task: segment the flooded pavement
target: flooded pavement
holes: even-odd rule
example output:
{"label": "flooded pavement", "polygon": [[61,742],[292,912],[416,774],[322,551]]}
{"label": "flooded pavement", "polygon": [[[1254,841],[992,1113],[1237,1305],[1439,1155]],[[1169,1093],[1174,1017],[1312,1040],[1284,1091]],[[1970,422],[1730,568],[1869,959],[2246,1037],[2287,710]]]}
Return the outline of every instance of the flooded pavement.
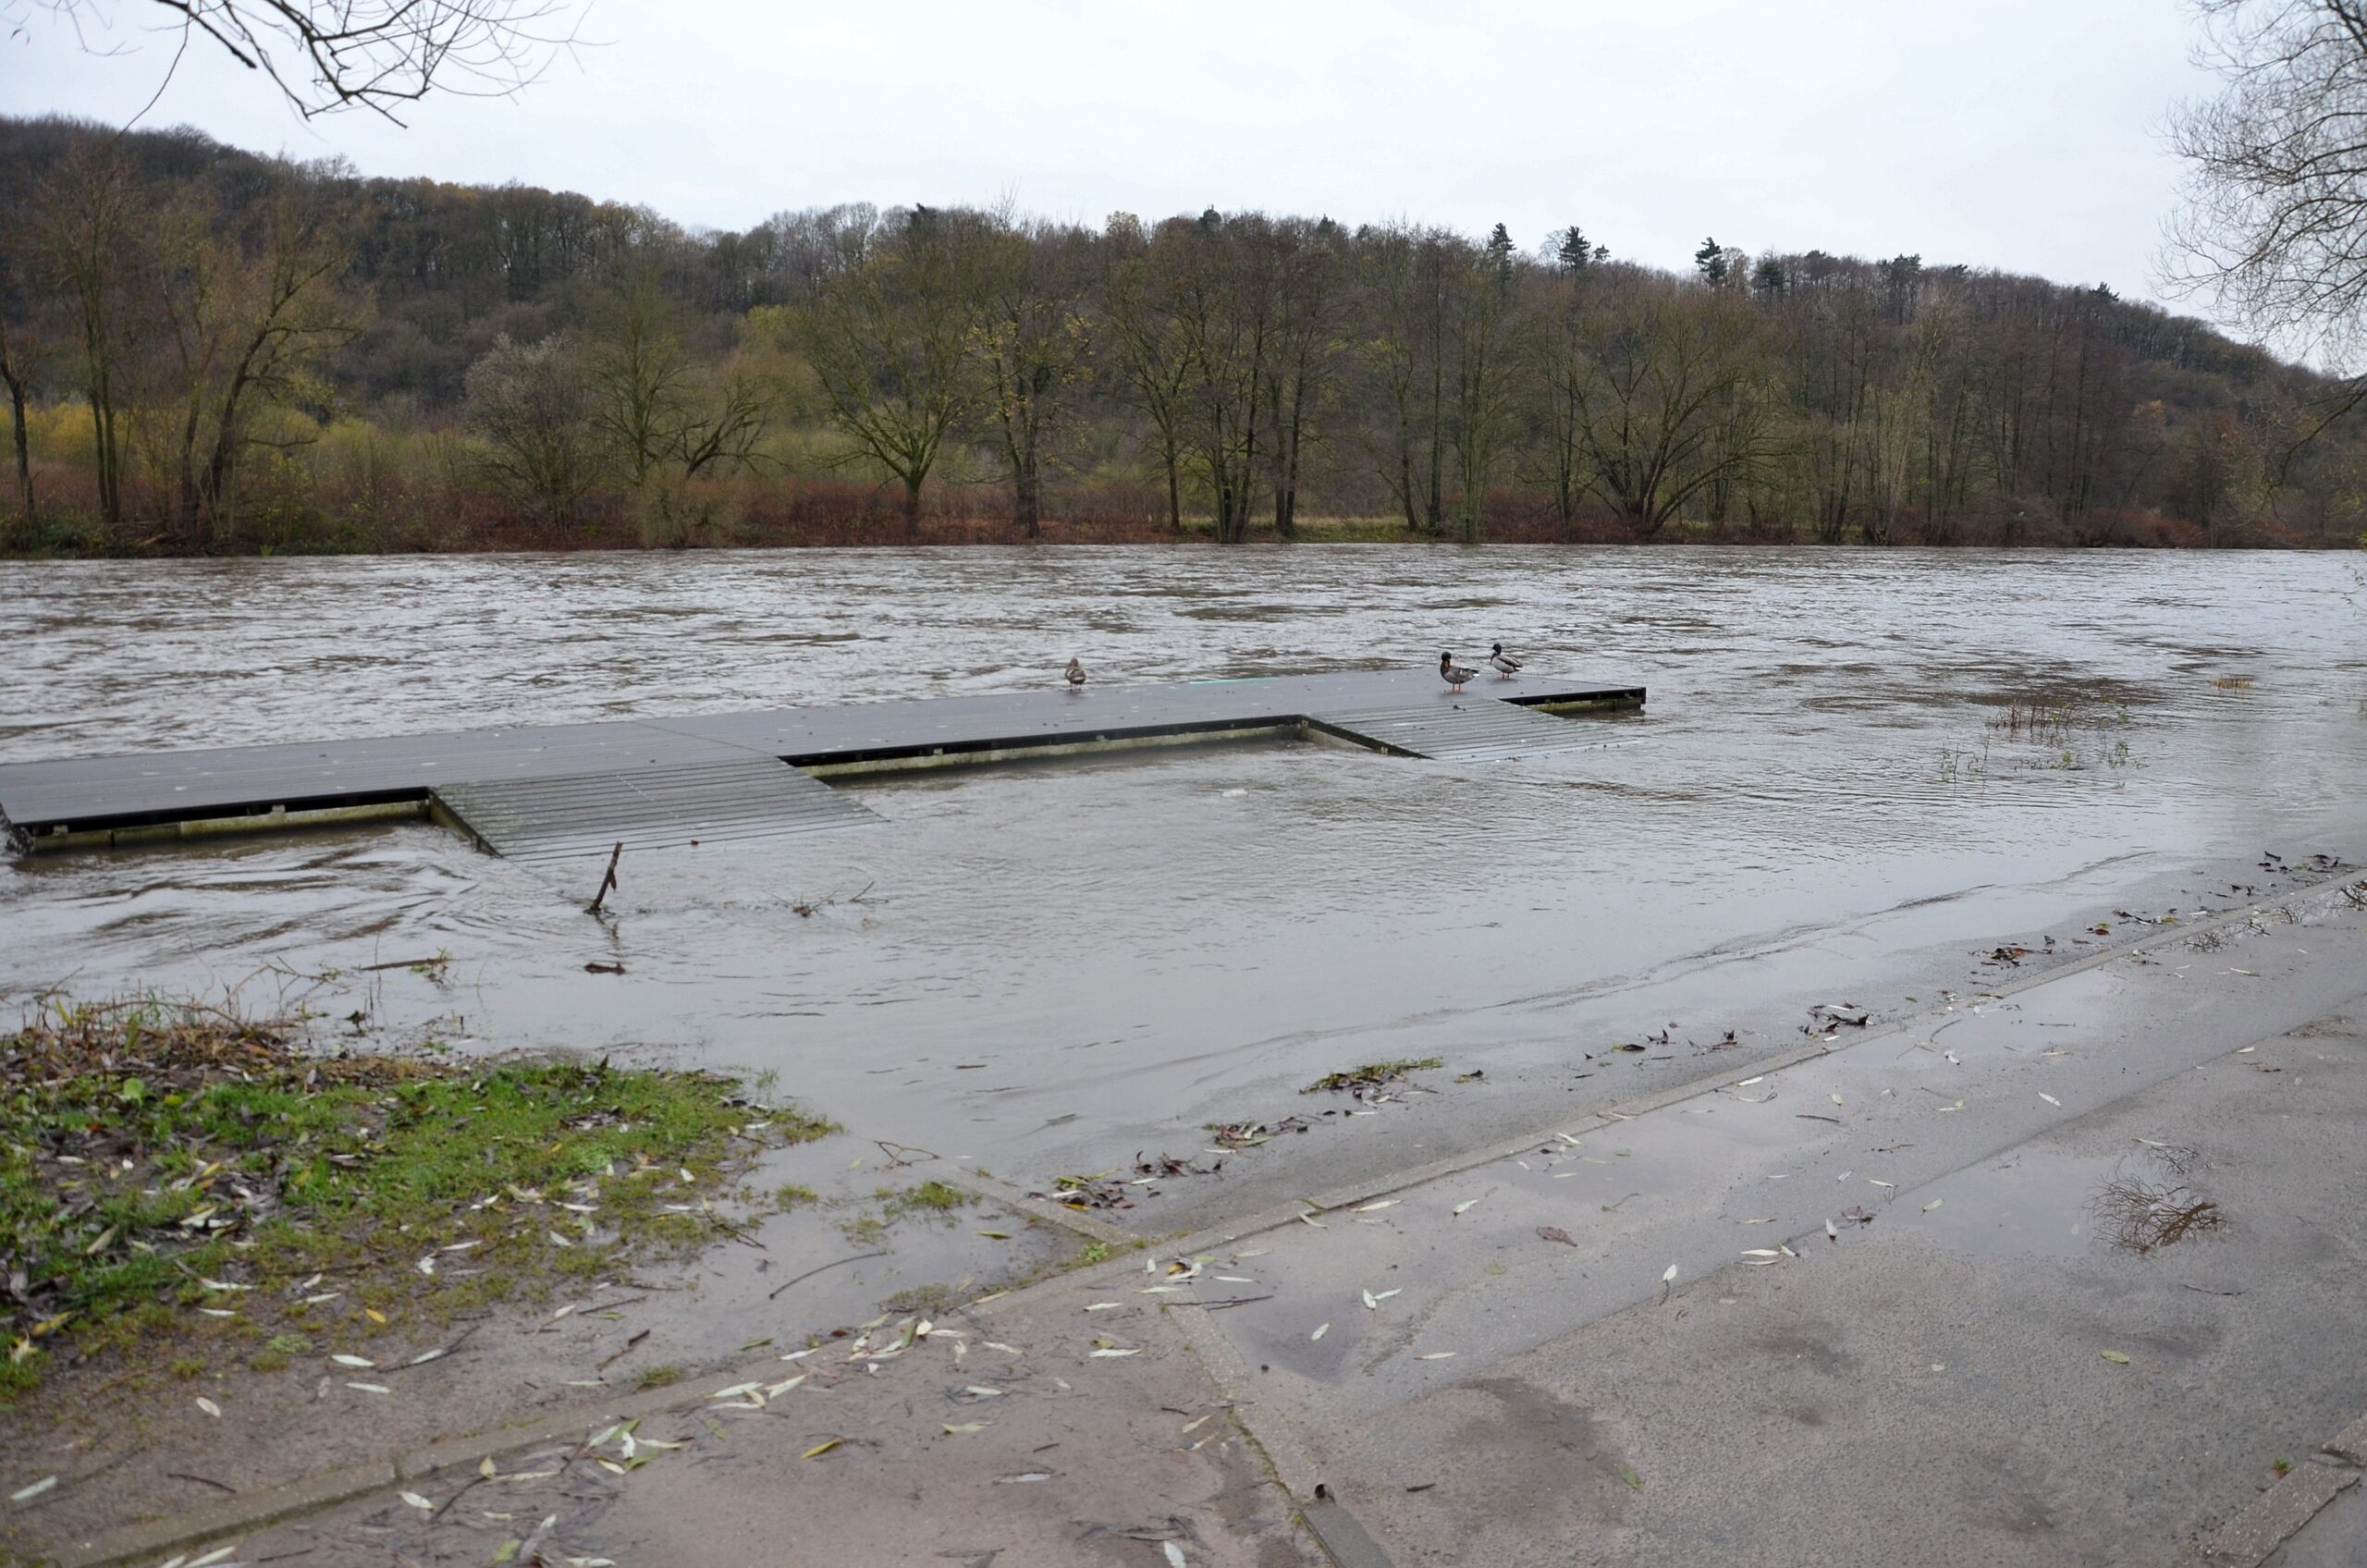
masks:
{"label": "flooded pavement", "polygon": [[[1280,744],[885,779],[854,786],[889,829],[629,862],[607,927],[582,913],[586,885],[486,857],[423,825],[8,863],[0,871],[0,992],[233,991],[253,1008],[301,1003],[363,1030],[472,1048],[537,1041],[761,1072],[862,1135],[896,1138],[1033,1189],[1164,1152],[1212,1163],[1202,1125],[1324,1110],[1298,1091],[1325,1072],[1387,1057],[1442,1057],[1413,1114],[1348,1119],[1242,1154],[1108,1217],[1150,1231],[1198,1225],[1323,1183],[1399,1168],[1702,1072],[1729,1029],[1744,1057],[1796,1042],[1807,1005],[1843,998],[1884,1014],[2132,935],[2145,919],[2266,896],[2310,853],[2367,850],[2367,626],[2350,561],[2327,556],[1333,548],[1316,550],[891,551],[0,565],[0,622],[18,655],[0,674],[0,754],[35,756],[1020,689],[1051,681],[1072,653],[1110,682],[1417,665],[1500,640],[1544,670],[1648,683],[1645,715],[1588,721],[1631,746],[1470,767]],[[1967,1028],[1958,1054],[2009,1047]],[[362,971],[446,953],[448,965]]]}
{"label": "flooded pavement", "polygon": [[[1316,1475],[1385,1536],[1398,1562],[1801,1562],[1965,1563],[2169,1562],[2367,1408],[2367,1213],[2359,1208],[2356,1124],[2367,1109],[2367,934],[2355,903],[2321,891],[2235,937],[2114,958],[2108,970],[2053,978],[1987,1009],[2074,1044],[1946,1061],[1914,1026],[1622,1120],[1589,1121],[1511,1155],[1309,1212],[1209,1254],[1192,1287],[1204,1297],[1254,1296],[1211,1317],[1239,1347],[1253,1413],[1302,1436]],[[2153,1223],[2172,1209],[2207,1211],[2208,1222],[2171,1232]],[[2189,960],[2226,957],[2192,980]]]}

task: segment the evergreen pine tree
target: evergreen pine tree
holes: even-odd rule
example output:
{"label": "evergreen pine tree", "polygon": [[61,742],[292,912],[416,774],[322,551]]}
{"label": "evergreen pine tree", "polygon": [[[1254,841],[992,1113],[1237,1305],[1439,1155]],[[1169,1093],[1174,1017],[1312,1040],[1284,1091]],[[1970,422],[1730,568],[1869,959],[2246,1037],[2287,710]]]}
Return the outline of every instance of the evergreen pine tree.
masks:
{"label": "evergreen pine tree", "polygon": [[1704,281],[1713,288],[1721,286],[1727,280],[1728,269],[1724,249],[1712,238],[1708,238],[1694,256],[1695,263]]}

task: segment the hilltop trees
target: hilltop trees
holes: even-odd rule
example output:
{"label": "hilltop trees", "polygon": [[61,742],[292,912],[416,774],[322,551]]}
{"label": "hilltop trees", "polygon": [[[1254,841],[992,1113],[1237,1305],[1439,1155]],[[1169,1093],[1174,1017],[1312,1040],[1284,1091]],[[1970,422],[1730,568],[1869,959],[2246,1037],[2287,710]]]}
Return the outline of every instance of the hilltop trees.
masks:
{"label": "hilltop trees", "polygon": [[2091,284],[2074,288],[1897,255],[1881,261],[1704,243],[1676,273],[1621,261],[1575,224],[1525,251],[1515,233],[1206,210],[1149,222],[1122,213],[1092,228],[976,209],[836,207],[781,214],[740,234],[689,233],[653,213],[570,193],[376,180],[249,157],[189,133],[99,139],[61,121],[0,123],[0,369],[18,451],[10,511],[32,534],[202,549],[402,535],[423,545],[521,519],[536,532],[682,545],[770,537],[807,519],[836,538],[888,519],[919,537],[936,516],[1005,521],[1019,539],[1080,527],[1296,538],[1317,519],[1380,520],[1419,537],[2096,543],[2345,536],[2367,518],[2351,435],[2295,455],[2328,389],[2323,379]]}

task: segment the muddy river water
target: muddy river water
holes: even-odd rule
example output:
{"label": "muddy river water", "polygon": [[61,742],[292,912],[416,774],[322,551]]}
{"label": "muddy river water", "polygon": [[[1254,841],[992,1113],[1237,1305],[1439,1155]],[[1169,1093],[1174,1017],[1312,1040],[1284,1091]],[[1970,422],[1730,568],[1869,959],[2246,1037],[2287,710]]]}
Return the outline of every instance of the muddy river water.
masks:
{"label": "muddy river water", "polygon": [[[0,863],[0,1008],[48,990],[227,993],[473,1049],[538,1041],[755,1070],[854,1130],[964,1156],[1024,1182],[1196,1140],[1199,1124],[1308,1109],[1295,1090],[1324,1072],[1384,1057],[1437,1056],[1482,1081],[1440,1086],[1447,1114],[1374,1134],[1357,1161],[1417,1158],[1591,1095],[1700,1070],[1692,1056],[1730,1027],[1747,1047],[1791,1039],[1806,1004],[1840,996],[1880,1010],[1932,986],[1977,985],[1981,954],[2008,940],[2072,950],[2095,922],[2245,898],[2263,854],[2367,853],[2367,610],[2356,558],[2319,555],[1326,547],[803,552],[0,565],[0,755],[13,758],[1013,690],[1053,681],[1072,653],[1110,683],[1418,665],[1501,640],[1546,670],[1648,684],[1643,715],[1590,720],[1609,745],[1517,763],[1460,766],[1280,743],[892,778],[854,785],[886,827],[627,863],[611,927],[583,914],[592,872],[521,868],[422,824]],[[1675,1023],[1672,1047],[1600,1072],[1587,1054]],[[430,974],[360,966],[440,954]]]}

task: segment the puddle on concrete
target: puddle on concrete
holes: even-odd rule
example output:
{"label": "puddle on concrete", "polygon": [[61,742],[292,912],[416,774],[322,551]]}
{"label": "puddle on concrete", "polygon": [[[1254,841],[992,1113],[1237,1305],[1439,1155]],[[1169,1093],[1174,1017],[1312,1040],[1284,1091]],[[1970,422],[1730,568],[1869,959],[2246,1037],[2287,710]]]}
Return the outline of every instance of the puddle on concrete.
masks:
{"label": "puddle on concrete", "polygon": [[[2095,1257],[2110,1253],[2111,1243],[2100,1232],[2092,1205],[2095,1193],[2120,1163],[2115,1158],[2074,1156],[2030,1144],[2006,1156],[1916,1189],[1911,1202],[1890,1205],[1870,1229],[1878,1239],[1912,1236],[1938,1248],[1981,1260]],[[1926,1212],[1921,1206],[1936,1201],[1942,1207]]]}

